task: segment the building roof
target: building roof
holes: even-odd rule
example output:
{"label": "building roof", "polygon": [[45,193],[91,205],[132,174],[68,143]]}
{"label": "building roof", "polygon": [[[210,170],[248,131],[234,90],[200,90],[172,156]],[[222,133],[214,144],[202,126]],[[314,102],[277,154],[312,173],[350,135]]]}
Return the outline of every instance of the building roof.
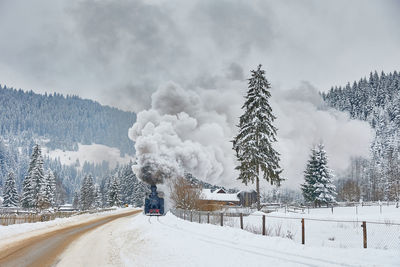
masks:
{"label": "building roof", "polygon": [[225,189],[221,188],[219,188],[215,190],[214,193],[223,193],[223,194],[227,193]]}
{"label": "building roof", "polygon": [[207,200],[222,201],[231,201],[235,202],[239,201],[237,194],[219,193],[215,192],[217,191],[211,192],[211,190],[209,189],[204,189],[202,190],[201,199]]}

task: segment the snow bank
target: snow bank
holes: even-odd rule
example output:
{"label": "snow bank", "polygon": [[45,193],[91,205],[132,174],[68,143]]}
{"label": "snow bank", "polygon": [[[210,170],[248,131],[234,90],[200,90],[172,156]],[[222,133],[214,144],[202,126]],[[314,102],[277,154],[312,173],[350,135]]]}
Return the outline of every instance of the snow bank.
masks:
{"label": "snow bank", "polygon": [[90,232],[76,242],[64,253],[58,266],[155,266],[159,267],[166,266],[275,266],[336,266],[340,265],[365,266],[397,266],[400,261],[400,255],[395,251],[389,251],[370,249],[366,250],[361,248],[355,249],[332,248],[304,246],[293,240],[275,237],[268,237],[257,235],[238,229],[205,224],[192,223],[179,219],[169,213],[162,217],[147,217],[141,214],[131,217],[126,217],[100,227]]}

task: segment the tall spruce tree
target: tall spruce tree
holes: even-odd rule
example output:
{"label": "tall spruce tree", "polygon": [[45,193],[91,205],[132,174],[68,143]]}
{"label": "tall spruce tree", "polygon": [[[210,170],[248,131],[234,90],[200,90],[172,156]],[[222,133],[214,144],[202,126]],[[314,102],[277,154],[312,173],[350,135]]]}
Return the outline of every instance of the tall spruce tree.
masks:
{"label": "tall spruce tree", "polygon": [[28,209],[32,207],[33,205],[33,192],[32,183],[29,175],[27,176],[26,176],[23,182],[23,191],[21,201],[21,206],[26,209]]}
{"label": "tall spruce tree", "polygon": [[80,195],[80,205],[82,210],[88,210],[94,207],[95,201],[95,190],[93,178],[91,174],[89,174],[84,177],[82,184]]}
{"label": "tall spruce tree", "polygon": [[39,195],[39,206],[42,210],[43,209],[55,206],[55,192],[56,186],[55,177],[52,171],[50,170],[49,169],[44,179],[44,182],[42,183]]}
{"label": "tall spruce tree", "polygon": [[311,152],[310,158],[308,161],[304,175],[305,183],[301,185],[301,189],[303,194],[303,196],[306,202],[314,202],[317,196],[315,190],[314,185],[316,182],[316,175],[318,167],[317,158],[317,149],[312,147]]}
{"label": "tall spruce tree", "polygon": [[111,184],[109,190],[109,199],[108,197],[109,206],[120,206],[121,204],[120,188],[120,184],[117,176],[114,176],[111,181]]}
{"label": "tall spruce tree", "polygon": [[119,172],[121,184],[120,182],[121,194],[121,200],[123,204],[133,204],[132,200],[134,192],[135,186],[135,180],[137,179],[135,175],[132,170],[132,163],[126,164],[128,165],[123,166],[121,171],[120,174]]}
{"label": "tall spruce tree", "polygon": [[95,187],[95,191],[94,195],[95,199],[95,203],[94,204],[95,208],[101,208],[102,206],[102,197],[99,185],[96,184]]}
{"label": "tall spruce tree", "polygon": [[15,177],[13,172],[9,172],[4,188],[3,192],[3,196],[4,200],[2,205],[5,207],[17,207],[18,205],[18,193],[16,188]]}
{"label": "tall spruce tree", "polygon": [[265,71],[261,69],[261,64],[257,69],[251,71],[251,77],[248,83],[248,91],[246,96],[246,100],[242,108],[245,113],[240,117],[239,126],[239,132],[233,141],[233,147],[240,165],[235,168],[240,172],[238,179],[247,185],[250,182],[256,182],[257,202],[257,208],[260,209],[260,193],[259,178],[262,173],[262,178],[273,184],[279,185],[283,179],[280,176],[282,171],[279,165],[279,153],[273,148],[272,143],[276,141],[276,133],[277,129],[272,125],[276,117],[272,113],[272,109],[269,103],[270,94],[269,89],[271,88],[265,76]]}
{"label": "tall spruce tree", "polygon": [[314,206],[321,206],[322,203],[328,205],[336,202],[336,188],[333,184],[333,176],[332,171],[328,168],[326,151],[324,149],[324,144],[319,144],[317,148],[312,149],[312,153],[305,172],[305,183],[301,187],[305,200],[310,202],[314,202]]}
{"label": "tall spruce tree", "polygon": [[25,178],[23,185],[23,195],[21,201],[23,208],[33,208],[37,209],[39,206],[39,200],[42,188],[44,188],[45,178],[44,180],[43,160],[40,147],[37,143],[33,148],[27,176]]}

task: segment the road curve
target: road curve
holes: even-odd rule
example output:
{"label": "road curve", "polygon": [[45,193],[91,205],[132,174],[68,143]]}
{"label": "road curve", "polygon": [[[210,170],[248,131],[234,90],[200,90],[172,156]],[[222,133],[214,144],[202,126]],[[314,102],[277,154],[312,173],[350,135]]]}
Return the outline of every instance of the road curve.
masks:
{"label": "road curve", "polygon": [[4,249],[0,249],[0,266],[5,267],[22,267],[26,266],[33,267],[40,267],[51,266],[56,262],[57,258],[71,243],[82,235],[100,226],[117,219],[120,218],[133,215],[142,212],[139,210],[132,211],[120,214],[112,215],[77,225],[71,226],[56,230],[40,235],[25,239],[15,243],[15,244]]}

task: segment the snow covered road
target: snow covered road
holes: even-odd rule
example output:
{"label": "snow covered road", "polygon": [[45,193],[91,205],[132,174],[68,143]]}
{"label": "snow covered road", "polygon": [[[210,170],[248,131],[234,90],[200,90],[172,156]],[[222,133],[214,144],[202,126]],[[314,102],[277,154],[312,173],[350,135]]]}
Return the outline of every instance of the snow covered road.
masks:
{"label": "snow covered road", "polygon": [[141,214],[133,217],[125,217],[99,227],[76,240],[63,254],[57,266],[197,266],[335,266],[398,266],[400,262],[400,254],[395,251],[390,251],[370,249],[349,249],[303,246],[291,240],[278,237],[266,237],[257,235],[234,228],[192,223],[179,219],[170,214],[158,219],[154,217],[150,219]]}
{"label": "snow covered road", "polygon": [[[141,211],[135,210],[125,210],[114,214],[106,214],[102,216],[94,216],[86,221],[84,216],[81,222],[75,223],[71,220],[70,224],[62,227],[49,228],[49,230],[44,229],[40,229],[36,231],[29,231],[21,233],[8,239],[6,238],[0,241],[0,266],[19,267],[27,266],[31,267],[38,266],[52,266],[58,259],[59,254],[72,242],[77,239],[82,235],[105,224],[111,223],[115,220],[127,216],[131,216]],[[16,224],[9,228],[4,227],[0,233],[15,229]],[[23,229],[29,229],[28,224],[18,225]]]}

